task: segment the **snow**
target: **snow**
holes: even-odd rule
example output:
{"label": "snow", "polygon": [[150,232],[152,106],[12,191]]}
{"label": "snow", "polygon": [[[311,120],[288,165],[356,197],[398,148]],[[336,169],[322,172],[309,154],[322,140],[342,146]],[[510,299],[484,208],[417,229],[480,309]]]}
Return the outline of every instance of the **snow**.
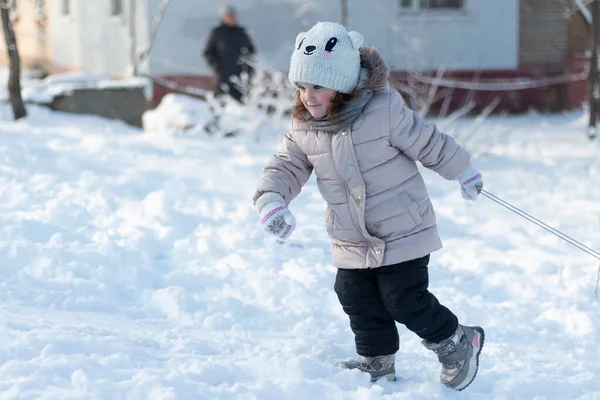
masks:
{"label": "snow", "polygon": [[[27,103],[48,104],[52,102],[53,98],[79,88],[95,88],[99,89],[106,88],[139,87],[144,87],[146,99],[150,100],[152,96],[152,86],[150,80],[146,78],[136,77],[120,79],[113,79],[107,76],[99,74],[91,74],[76,72],[70,72],[50,75],[43,79],[37,79],[34,72],[25,70],[22,74],[21,84],[23,101]],[[0,104],[8,101],[7,83],[8,77],[8,72],[6,68],[0,67]]]}
{"label": "snow", "polygon": [[207,102],[202,100],[193,98],[189,96],[171,93],[166,95],[155,109],[149,110],[143,115],[142,124],[145,132],[151,132],[160,134],[164,134],[169,132],[174,133],[184,131],[195,131],[204,132],[207,126],[214,123],[215,117]]}
{"label": "snow", "polygon": [[[354,356],[353,336],[332,288],[335,274],[323,222],[324,205],[313,177],[290,207],[299,225],[288,243],[280,244],[262,232],[250,199],[260,171],[278,145],[288,120],[246,109],[246,119],[223,119],[240,123],[237,136],[226,138],[198,130],[191,134],[174,129],[148,132],[98,117],[65,114],[30,105],[28,118],[13,123],[7,110],[0,111],[0,399],[7,399],[436,399],[594,399],[600,397],[600,311],[595,295],[598,261],[484,197],[473,203],[463,201],[456,185],[427,170],[423,171],[436,211],[444,249],[433,254],[430,266],[431,291],[465,323],[483,325],[487,335],[477,379],[465,392],[455,393],[438,384],[439,363],[414,334],[399,325],[401,345],[396,364],[398,381],[372,384],[362,373],[336,368],[337,361]],[[487,190],[596,250],[600,249],[600,145],[585,136],[586,115],[578,111],[560,115],[491,116],[483,121],[472,118],[436,122],[474,153]],[[173,99],[171,106],[183,110],[198,106],[197,122],[208,116],[197,102]],[[171,127],[167,113],[156,117],[153,126]],[[242,115],[241,106],[229,115]]]}

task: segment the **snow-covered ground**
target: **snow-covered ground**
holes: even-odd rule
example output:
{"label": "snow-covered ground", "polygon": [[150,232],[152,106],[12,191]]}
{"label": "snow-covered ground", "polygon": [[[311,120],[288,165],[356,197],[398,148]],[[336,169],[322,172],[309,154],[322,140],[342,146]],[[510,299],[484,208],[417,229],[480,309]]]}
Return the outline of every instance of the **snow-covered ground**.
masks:
{"label": "snow-covered ground", "polygon": [[[353,336],[332,288],[335,273],[323,224],[324,207],[313,177],[291,207],[299,224],[288,244],[277,244],[262,232],[250,199],[261,168],[277,147],[287,121],[274,119],[270,124],[256,124],[266,132],[224,139],[203,134],[149,134],[116,122],[93,117],[65,115],[30,105],[27,119],[13,123],[6,108],[0,111],[0,399],[252,399],[269,400],[292,399],[600,399],[600,306],[595,297],[598,261],[484,197],[472,204],[461,199],[457,185],[425,170],[445,249],[433,254],[430,267],[432,292],[466,323],[483,325],[487,334],[478,377],[465,392],[452,392],[438,384],[439,364],[414,335],[400,325],[401,345],[396,364],[399,381],[370,384],[367,376],[335,367],[338,361],[354,355]],[[448,126],[448,131],[474,153],[488,190],[593,248],[600,249],[600,144],[584,138],[585,114],[574,112],[563,115],[493,116],[484,121],[465,119]]]}

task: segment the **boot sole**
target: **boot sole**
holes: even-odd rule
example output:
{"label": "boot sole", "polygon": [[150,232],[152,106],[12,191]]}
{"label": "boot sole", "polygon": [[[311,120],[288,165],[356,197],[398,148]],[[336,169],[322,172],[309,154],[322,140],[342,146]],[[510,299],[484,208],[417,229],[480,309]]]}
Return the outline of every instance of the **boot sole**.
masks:
{"label": "boot sole", "polygon": [[351,370],[356,369],[364,373],[367,373],[371,375],[370,382],[374,384],[378,380],[384,377],[389,381],[391,382],[396,381],[395,369],[395,365],[392,366],[391,371],[386,374],[384,374],[374,377],[372,376],[370,371],[361,369],[361,368],[355,365],[353,365],[347,364],[343,361],[337,364],[337,366],[343,369],[347,369]]}
{"label": "boot sole", "polygon": [[468,387],[473,381],[477,375],[479,363],[479,357],[484,345],[485,337],[484,330],[480,327],[472,327],[479,335],[479,348],[475,356],[475,363],[469,362],[469,370],[467,376],[461,385],[456,386],[454,389],[458,391],[461,391]]}
{"label": "boot sole", "polygon": [[393,382],[396,381],[396,377],[395,373],[391,373],[375,378],[371,378],[370,382],[371,381],[373,383],[377,382],[377,380],[382,378],[385,377],[389,382]]}

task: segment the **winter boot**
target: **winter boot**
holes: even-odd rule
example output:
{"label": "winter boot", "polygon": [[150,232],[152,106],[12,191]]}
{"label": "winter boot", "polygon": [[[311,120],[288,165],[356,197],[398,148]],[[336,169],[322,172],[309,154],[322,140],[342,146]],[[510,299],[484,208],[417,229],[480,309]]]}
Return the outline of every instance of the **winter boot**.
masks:
{"label": "winter boot", "polygon": [[471,327],[459,325],[455,333],[449,338],[439,343],[434,343],[423,340],[423,345],[437,354],[439,360],[442,364],[442,369],[440,379],[443,384],[450,388],[460,391],[467,387],[474,379],[478,370],[479,360],[479,356],[484,343],[484,330],[477,326]]}
{"label": "winter boot", "polygon": [[385,355],[372,357],[360,356],[358,360],[352,360],[342,361],[339,366],[346,369],[357,369],[363,372],[368,372],[371,376],[371,382],[375,382],[380,378],[385,376],[390,381],[395,381],[395,354]]}

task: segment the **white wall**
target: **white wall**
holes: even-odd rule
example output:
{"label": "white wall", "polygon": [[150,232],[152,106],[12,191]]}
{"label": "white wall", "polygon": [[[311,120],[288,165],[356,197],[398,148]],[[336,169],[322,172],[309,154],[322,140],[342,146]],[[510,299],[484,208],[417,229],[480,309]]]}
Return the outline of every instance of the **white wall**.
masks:
{"label": "white wall", "polygon": [[[392,68],[401,69],[417,67],[429,69],[443,66],[450,69],[507,69],[516,68],[518,64],[518,0],[467,0],[467,12],[463,15],[444,13],[429,13],[407,14],[400,11],[399,0],[349,0],[349,27],[362,33],[366,44],[377,45]],[[275,68],[286,71],[295,37],[301,31],[309,29],[317,21],[331,20],[341,22],[340,0],[231,0],[231,4],[237,7],[240,25],[245,26],[254,40],[260,54]],[[151,56],[150,74],[205,74],[211,72],[202,57],[204,42],[210,29],[218,23],[217,10],[222,1],[210,0],[173,0],[168,8]],[[161,0],[149,0],[148,17],[149,25]]]}
{"label": "white wall", "polygon": [[510,69],[518,67],[519,7],[519,0],[466,0],[466,13],[438,12],[424,12],[416,13],[401,11],[398,0],[374,0],[370,2],[355,0],[350,0],[350,28],[355,29],[364,34],[366,44],[375,44],[382,52],[393,69],[434,69],[441,67],[454,70],[493,69]]}
{"label": "white wall", "polygon": [[[339,20],[339,0],[233,0],[227,3],[234,6],[238,11],[239,24],[247,28],[260,55],[266,58],[270,65],[278,69],[287,70],[289,59],[296,35],[301,31],[309,29],[317,20]],[[210,0],[172,0],[168,8],[152,52],[150,63],[150,73],[155,75],[170,74],[184,75],[189,74],[207,74],[211,72],[203,58],[204,43],[210,30],[219,23],[218,8],[224,1]],[[148,18],[150,24],[161,0],[149,0]],[[314,7],[310,7],[310,3],[315,3]]]}
{"label": "white wall", "polygon": [[132,2],[135,1],[137,22],[135,27],[137,31],[137,49],[143,48],[147,42],[147,19],[146,0],[123,0],[124,11],[120,16],[110,16],[110,2],[106,0],[99,1],[77,0],[71,0],[71,12],[69,16],[62,16],[62,0],[53,0],[52,5],[52,61],[59,66],[81,70],[90,73],[99,73],[114,76],[127,76],[131,71],[131,45],[132,45],[129,20]]}
{"label": "white wall", "polygon": [[[349,27],[362,33],[366,44],[377,45],[393,69],[425,68],[432,69],[440,67],[451,69],[510,69],[518,66],[518,0],[467,0],[467,12],[463,15],[444,13],[429,13],[407,14],[400,11],[399,0],[349,0]],[[57,65],[92,72],[120,76],[127,75],[131,69],[131,44],[129,28],[130,1],[136,1],[136,52],[142,51],[148,43],[152,21],[161,0],[125,0],[124,16],[110,17],[109,1],[72,0],[71,16],[60,15],[61,0],[53,0],[52,5],[52,60]],[[240,24],[246,27],[254,41],[260,55],[276,69],[287,71],[290,55],[296,35],[319,21],[341,21],[340,0],[231,0],[238,11]],[[205,40],[211,28],[218,24],[217,10],[222,0],[171,0],[149,59],[141,71],[155,75],[209,74],[210,70],[202,57]]]}
{"label": "white wall", "polygon": [[116,16],[110,16],[110,6],[109,1],[84,2],[80,0],[80,21],[84,23],[81,27],[81,31],[86,33],[82,36],[82,66],[85,71],[103,73],[111,75],[125,75],[130,67],[129,52],[130,44],[127,20],[124,15]]}
{"label": "white wall", "polygon": [[[73,8],[78,4],[71,4],[71,15],[62,15],[62,0],[54,0],[46,4],[48,16],[48,34],[50,41],[49,49],[50,57],[50,61],[55,65],[62,68],[75,69],[80,67],[81,53],[80,47],[78,18],[74,13],[77,11]],[[73,0],[72,3],[77,3]]]}

